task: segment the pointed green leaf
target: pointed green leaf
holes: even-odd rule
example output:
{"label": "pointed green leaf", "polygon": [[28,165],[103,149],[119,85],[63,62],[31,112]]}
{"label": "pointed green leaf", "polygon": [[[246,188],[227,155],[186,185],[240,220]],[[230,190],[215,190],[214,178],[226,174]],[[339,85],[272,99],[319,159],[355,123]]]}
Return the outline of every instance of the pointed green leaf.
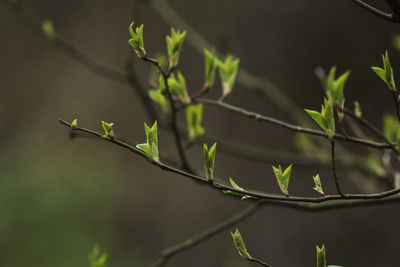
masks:
{"label": "pointed green leaf", "polygon": [[176,32],[174,28],[171,28],[171,35],[167,35],[166,37],[167,49],[169,61],[169,68],[171,69],[175,68],[178,64],[179,59],[179,55],[181,51],[186,34],[186,31],[180,32],[179,30],[177,31]]}
{"label": "pointed green leaf", "polygon": [[184,77],[181,72],[178,72],[176,80],[175,75],[172,74],[168,80],[168,82],[170,89],[176,93],[183,103],[190,103],[190,99],[187,92],[186,82]]}
{"label": "pointed green leaf", "polygon": [[371,68],[385,83],[389,83],[388,82],[386,75],[386,71],[383,69],[379,67],[371,67]]}
{"label": "pointed green leaf", "polygon": [[217,143],[214,143],[214,144],[209,150],[206,144],[203,145],[204,162],[204,166],[206,175],[208,182],[212,182],[213,180],[213,175],[215,163],[216,147]]}
{"label": "pointed green leaf", "polygon": [[157,126],[157,122],[156,120],[151,129],[145,122],[144,125],[146,136],[146,143],[144,144],[140,144],[136,145],[137,148],[143,151],[149,156],[155,160],[159,161],[158,150],[158,141]]}
{"label": "pointed green leaf", "polygon": [[[228,190],[223,190],[223,193],[228,194],[230,194],[237,195],[242,197],[241,200],[250,199],[248,198],[253,198],[253,197],[248,195],[242,194]],[[237,190],[244,191],[244,189],[236,184],[232,178],[230,177],[229,176],[229,180],[232,187]]]}
{"label": "pointed green leaf", "polygon": [[149,93],[149,97],[160,106],[164,114],[168,114],[170,110],[170,104],[167,98],[158,90],[150,90]]}
{"label": "pointed green leaf", "polygon": [[321,182],[319,174],[315,175],[317,176],[313,176],[314,184],[315,182],[315,187],[313,189],[319,193],[323,195],[326,194],[323,191]]}
{"label": "pointed green leaf", "polygon": [[190,105],[186,107],[186,115],[188,130],[189,136],[189,140],[190,142],[195,140],[196,139],[200,136],[204,134],[205,130],[204,129],[201,125],[203,112],[203,105],[204,104],[200,103],[196,105]]}
{"label": "pointed green leaf", "polygon": [[114,136],[113,127],[113,123],[109,123],[102,121],[102,126],[105,132],[105,134],[101,137],[106,138],[108,137],[113,138]]}
{"label": "pointed green leaf", "polygon": [[107,255],[106,253],[102,253],[100,256],[100,247],[99,249],[98,245],[95,245],[93,249],[89,254],[89,256],[88,258],[90,267],[106,267]]}
{"label": "pointed green leaf", "polygon": [[204,87],[206,87],[210,88],[213,86],[215,79],[215,73],[218,65],[218,61],[215,55],[206,49],[204,49],[205,61],[205,83]]}
{"label": "pointed green leaf", "polygon": [[78,120],[76,119],[74,119],[70,125],[70,126],[72,129],[76,128],[78,124]]}
{"label": "pointed green leaf", "polygon": [[245,244],[240,233],[238,229],[236,229],[236,230],[233,234],[231,231],[231,235],[235,246],[240,256],[245,259],[248,260],[252,259],[246,248]]}
{"label": "pointed green leaf", "polygon": [[360,105],[358,101],[354,101],[354,115],[355,113],[356,117],[361,118],[362,116],[362,110]]}
{"label": "pointed green leaf", "polygon": [[317,245],[316,247],[317,259],[317,267],[326,267],[326,261],[325,248],[323,244],[321,248],[320,249]]}
{"label": "pointed green leaf", "polygon": [[305,109],[305,110],[312,119],[325,131],[326,131],[326,126],[324,125],[322,116],[319,112],[312,110]]}
{"label": "pointed green leaf", "polygon": [[133,30],[134,21],[133,23],[133,20],[129,27],[129,32],[131,37],[128,41],[128,42],[133,48],[138,57],[142,59],[146,57],[146,52],[144,48],[143,33],[143,29],[144,25],[143,24],[138,27],[136,27],[136,31]]}
{"label": "pointed green leaf", "polygon": [[240,61],[239,59],[233,60],[233,57],[230,55],[228,55],[224,62],[218,60],[218,65],[223,92],[223,97],[225,97],[230,94],[233,88],[236,78],[239,67],[239,63]]}
{"label": "pointed green leaf", "polygon": [[277,168],[273,166],[272,167],[279,186],[283,194],[289,197],[288,186],[289,186],[290,176],[291,172],[292,164],[288,167],[286,168],[284,172],[283,173],[280,164],[278,168]]}

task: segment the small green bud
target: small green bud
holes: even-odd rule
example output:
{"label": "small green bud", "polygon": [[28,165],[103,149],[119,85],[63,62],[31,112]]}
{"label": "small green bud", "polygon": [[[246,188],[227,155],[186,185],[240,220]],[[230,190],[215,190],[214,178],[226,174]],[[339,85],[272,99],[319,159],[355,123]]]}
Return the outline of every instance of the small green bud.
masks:
{"label": "small green bud", "polygon": [[209,150],[206,144],[203,145],[204,163],[204,167],[208,183],[209,182],[213,182],[213,175],[215,163],[216,147],[217,143],[214,143],[214,144]]}
{"label": "small green bud", "polygon": [[149,156],[155,160],[159,161],[158,146],[158,139],[157,126],[157,122],[156,120],[151,129],[145,122],[144,125],[146,136],[146,143],[141,144],[137,144],[136,147],[144,152]]}
{"label": "small green bud", "polygon": [[56,38],[56,34],[53,22],[49,19],[47,19],[43,21],[42,20],[41,27],[42,32],[46,38],[50,40],[54,40]]}
{"label": "small green bud", "polygon": [[78,120],[76,119],[74,119],[71,124],[71,126],[70,124],[71,129],[75,129],[76,128],[78,124]]}
{"label": "small green bud", "polygon": [[290,179],[292,164],[290,165],[285,170],[284,172],[279,164],[278,168],[272,166],[273,170],[274,173],[281,191],[282,191],[283,194],[288,197],[290,196],[288,190],[289,183]]}
{"label": "small green bud", "polygon": [[323,191],[321,182],[319,174],[315,175],[317,176],[313,176],[314,184],[315,182],[315,187],[313,189],[319,193],[323,195],[326,194]]}
{"label": "small green bud", "polygon": [[231,231],[231,235],[235,246],[238,252],[241,257],[247,260],[251,260],[252,258],[248,251],[247,250],[244,242],[240,233],[238,229],[236,229],[236,230],[233,234]]}
{"label": "small green bud", "polygon": [[136,32],[134,32],[133,28],[134,22],[132,22],[129,27],[129,32],[131,37],[128,42],[133,48],[138,57],[142,59],[145,58],[146,58],[146,52],[144,48],[143,33],[143,29],[144,25],[143,24],[138,27],[136,27]]}
{"label": "small green bud", "polygon": [[230,94],[232,91],[236,78],[239,67],[239,63],[240,61],[239,59],[233,60],[233,57],[230,55],[228,55],[224,62],[218,60],[218,66],[221,80],[222,84],[223,94],[223,98]]}
{"label": "small green bud", "polygon": [[106,253],[102,253],[100,256],[100,249],[98,245],[95,245],[93,249],[89,254],[88,258],[90,267],[105,267],[106,265],[107,257],[108,257]]}
{"label": "small green bud", "polygon": [[214,85],[215,77],[215,73],[218,66],[218,61],[215,55],[206,49],[204,49],[205,63],[205,80],[204,87],[206,88],[210,88]]}
{"label": "small green bud", "polygon": [[175,68],[178,64],[179,60],[179,55],[181,51],[186,34],[186,31],[180,32],[179,30],[177,31],[173,28],[171,28],[171,35],[167,35],[166,37],[167,49],[169,61],[169,69],[171,70]]}
{"label": "small green bud", "polygon": [[317,261],[317,267],[326,267],[326,259],[325,248],[323,244],[321,248],[320,249],[317,245],[316,247]]}
{"label": "small green bud", "polygon": [[114,136],[113,125],[114,125],[113,123],[109,123],[102,121],[102,126],[105,132],[105,133],[106,134],[101,137],[106,138],[108,137],[113,138]]}
{"label": "small green bud", "polygon": [[202,120],[203,112],[203,105],[204,104],[200,103],[196,105],[188,105],[186,108],[186,114],[187,124],[189,136],[189,142],[196,140],[199,136],[203,135],[205,131],[201,124]]}

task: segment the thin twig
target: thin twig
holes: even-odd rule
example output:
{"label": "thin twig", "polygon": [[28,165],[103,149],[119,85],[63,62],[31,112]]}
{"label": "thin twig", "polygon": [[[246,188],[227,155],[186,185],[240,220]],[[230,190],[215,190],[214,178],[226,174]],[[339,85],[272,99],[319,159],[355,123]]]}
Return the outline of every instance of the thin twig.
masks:
{"label": "thin twig", "polygon": [[[329,137],[324,131],[307,128],[291,124],[277,119],[262,115],[258,113],[247,110],[246,109],[222,102],[209,99],[198,98],[200,99],[196,99],[196,102],[200,102],[204,104],[212,105],[223,108],[230,111],[235,112],[256,120],[271,123],[296,132],[300,132],[309,134],[317,136],[321,136],[329,139]],[[341,140],[351,142],[375,148],[382,149],[394,149],[395,144],[380,143],[342,135],[340,134],[335,134],[334,139]]]}
{"label": "thin twig", "polygon": [[337,190],[337,191],[341,196],[346,197],[346,195],[342,193],[336,172],[335,159],[335,142],[333,138],[330,143],[331,145],[331,149],[332,167],[332,171],[335,183]]}
{"label": "thin twig", "polygon": [[[380,131],[373,125],[368,121],[365,118],[357,116],[354,112],[345,108],[342,111],[353,119],[358,122],[363,126],[370,131],[377,137],[381,139],[385,142],[390,145],[392,145],[392,144],[381,131]],[[398,153],[397,149],[394,148],[394,151]]]}
{"label": "thin twig", "polygon": [[264,262],[259,259],[255,258],[254,259],[253,257],[249,259],[249,261],[258,263],[263,266],[268,267],[272,267],[272,266]]}
{"label": "thin twig", "polygon": [[182,144],[180,134],[177,125],[177,108],[173,99],[172,94],[169,87],[168,79],[172,73],[173,69],[169,69],[166,73],[162,68],[158,61],[158,60],[145,56],[143,59],[144,61],[149,62],[155,66],[162,75],[167,96],[171,106],[171,119],[169,124],[172,131],[174,135],[176,145],[180,159],[181,160],[183,169],[193,173],[193,172],[186,158],[185,152]]}
{"label": "thin twig", "polygon": [[[260,93],[264,95],[278,107],[287,115],[294,119],[299,124],[305,125],[309,122],[307,116],[303,113],[301,108],[276,85],[266,78],[257,76],[251,73],[242,66],[238,71],[237,82],[251,91]],[[148,3],[155,12],[169,25],[176,25],[190,33],[186,37],[185,41],[199,54],[203,54],[204,48],[210,48],[214,47],[179,14],[167,0],[149,0],[144,3]],[[214,49],[216,56],[222,57],[221,53]]]}
{"label": "thin twig", "polygon": [[297,197],[291,196],[289,197],[261,192],[252,190],[240,190],[216,181],[216,177],[212,184],[204,177],[193,174],[173,167],[165,164],[152,158],[140,150],[133,146],[114,138],[104,138],[100,133],[77,126],[71,128],[71,124],[59,118],[60,123],[72,129],[74,131],[81,131],[98,137],[101,139],[125,148],[147,160],[150,163],[165,171],[177,174],[191,179],[212,187],[216,190],[221,192],[226,191],[230,191],[238,194],[233,197],[240,197],[244,195],[250,196],[249,200],[251,201],[264,200],[290,202],[319,203],[345,199],[360,200],[378,200],[393,196],[400,193],[400,188],[394,189],[379,193],[367,194],[346,194],[346,198],[340,195],[328,195],[314,198],[312,197]]}
{"label": "thin twig", "polygon": [[349,0],[352,2],[361,7],[365,9],[371,13],[385,20],[397,23],[399,23],[399,21],[393,14],[389,14],[382,11],[360,0]]}
{"label": "thin twig", "polygon": [[159,267],[164,266],[171,257],[175,255],[191,248],[210,238],[232,226],[248,218],[257,212],[261,207],[261,203],[257,203],[253,205],[218,224],[217,224],[206,230],[188,239],[161,251],[159,259],[155,263],[150,266],[154,267]]}

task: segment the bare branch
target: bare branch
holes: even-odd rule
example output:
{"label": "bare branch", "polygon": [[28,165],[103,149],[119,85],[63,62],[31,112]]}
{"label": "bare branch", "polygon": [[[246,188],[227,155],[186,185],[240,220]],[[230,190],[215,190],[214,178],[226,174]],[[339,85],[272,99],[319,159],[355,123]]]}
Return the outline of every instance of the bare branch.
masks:
{"label": "bare branch", "polygon": [[399,23],[399,19],[392,14],[389,14],[382,11],[360,0],[349,0],[352,2],[361,7],[365,9],[371,13],[385,20],[392,22]]}

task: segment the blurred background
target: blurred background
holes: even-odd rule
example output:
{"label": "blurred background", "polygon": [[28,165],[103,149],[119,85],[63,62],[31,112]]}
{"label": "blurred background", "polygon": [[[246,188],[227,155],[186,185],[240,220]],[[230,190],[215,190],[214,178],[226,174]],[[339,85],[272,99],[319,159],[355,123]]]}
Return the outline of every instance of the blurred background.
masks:
{"label": "blurred background", "polygon": [[[248,207],[250,203],[233,199],[182,177],[159,170],[128,151],[96,139],[81,137],[71,139],[69,130],[58,122],[58,117],[70,121],[77,117],[81,126],[101,131],[101,120],[114,122],[115,135],[134,144],[145,141],[143,122],[151,123],[140,100],[129,85],[110,80],[91,72],[60,51],[21,21],[3,0],[0,6],[0,75],[1,79],[0,100],[0,266],[88,266],[87,255],[96,243],[109,255],[108,266],[149,266],[157,257],[159,251],[196,234]],[[392,48],[391,39],[399,30],[397,25],[379,19],[346,0],[332,1],[309,0],[267,1],[248,0],[200,1],[168,0],[169,4],[197,31],[219,51],[239,56],[241,67],[272,82],[301,108],[319,109],[324,93],[313,69],[320,66],[326,70],[337,64],[339,74],[350,68],[352,73],[345,89],[346,103],[350,109],[354,100],[360,101],[364,116],[380,128],[383,112],[393,112],[391,95],[369,66],[381,66],[381,54],[388,49],[396,77],[399,69],[400,54]],[[292,266],[315,266],[315,245],[326,244],[328,264],[348,266],[397,266],[400,261],[398,240],[400,215],[395,211],[399,204],[310,213],[277,207],[267,206],[248,220],[224,231],[208,241],[172,258],[167,266],[254,266],[237,256],[229,232],[236,227],[240,229],[250,253],[277,267]],[[23,5],[39,21],[52,19],[58,36],[101,64],[123,71],[128,61],[133,63],[141,84],[147,88],[151,66],[137,59],[128,45],[128,26],[133,19],[139,24],[144,24],[145,48],[150,55],[165,51],[165,37],[171,26],[162,19],[157,11],[148,2],[83,0],[77,1],[24,0]],[[207,134],[272,154],[277,150],[298,158],[303,156],[293,143],[295,134],[272,125],[259,123],[214,107],[205,106],[204,124]],[[217,152],[215,175],[226,180],[230,176],[243,187],[280,193],[270,166],[286,162],[271,160],[248,161],[227,153]],[[276,118],[295,123],[294,119],[266,97],[237,83],[232,94],[226,101]],[[299,165],[293,160],[291,191],[294,195],[318,196],[313,191],[312,175],[320,172],[326,192],[335,192],[331,171],[328,167]],[[203,56],[185,43],[180,59],[180,69],[186,77],[190,93],[197,91],[203,84]],[[360,192],[367,179],[359,174],[340,169],[338,173],[344,192]],[[176,158],[172,135],[160,129],[159,136],[160,150]],[[202,148],[194,145],[188,152],[191,166],[202,173]],[[341,143],[361,157],[369,151],[359,146]],[[221,89],[217,79],[215,88],[207,97],[217,99]],[[371,1],[384,10],[388,10],[383,1]],[[184,128],[185,119],[182,113],[178,121]],[[354,183],[353,174],[359,176],[360,183]],[[307,123],[316,127],[309,118]]]}

